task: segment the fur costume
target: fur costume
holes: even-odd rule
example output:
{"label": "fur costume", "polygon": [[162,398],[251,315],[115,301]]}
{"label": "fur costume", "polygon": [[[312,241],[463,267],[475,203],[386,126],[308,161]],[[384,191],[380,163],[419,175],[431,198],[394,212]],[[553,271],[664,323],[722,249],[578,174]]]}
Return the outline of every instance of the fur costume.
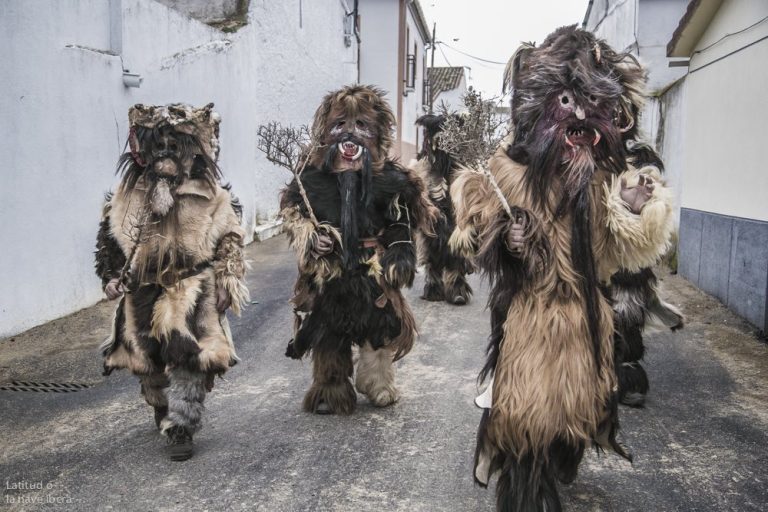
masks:
{"label": "fur costume", "polygon": [[228,188],[219,184],[220,173],[215,162],[218,154],[218,115],[211,104],[197,110],[182,104],[160,107],[137,105],[130,109],[130,150],[120,158],[119,167],[122,179],[115,193],[107,196],[97,240],[96,270],[108,295],[118,288],[124,292],[117,307],[112,334],[102,346],[105,374],[125,367],[140,377],[143,397],[155,408],[156,421],[164,434],[173,429],[182,429],[190,436],[198,429],[206,392],[212,389],[215,375],[222,375],[237,359],[224,309],[230,305],[236,314],[249,298],[243,277],[246,267],[242,251],[245,232],[241,227],[241,207]]}
{"label": "fur costume", "polygon": [[[615,317],[615,346],[617,360],[622,362],[616,366],[617,372],[620,403],[635,407],[642,407],[650,387],[646,372],[640,362],[644,356],[643,331],[647,325],[666,327],[674,331],[684,327],[684,317],[678,309],[662,300],[658,292],[658,281],[652,268],[646,267],[637,272],[632,272],[622,269],[611,277],[610,287]],[[655,166],[663,173],[663,164],[654,150],[639,139],[637,123],[633,123],[631,127],[623,133],[624,146],[627,152],[629,165],[639,168],[645,166]],[[638,113],[634,110],[633,115],[636,120]]]}
{"label": "fur costume", "polygon": [[461,305],[468,303],[472,294],[472,290],[465,276],[473,271],[471,262],[449,250],[448,240],[455,227],[454,213],[449,191],[459,164],[451,154],[439,147],[439,135],[446,117],[441,115],[424,115],[417,120],[417,124],[424,127],[424,138],[423,147],[416,162],[411,165],[412,170],[421,176],[426,184],[431,201],[442,213],[435,229],[435,237],[419,236],[420,262],[423,266],[426,274],[423,294],[421,298],[430,301],[445,301],[452,304]]}
{"label": "fur costume", "polygon": [[[318,413],[351,413],[356,405],[356,388],[378,406],[386,406],[398,400],[392,363],[410,351],[416,331],[413,315],[400,291],[400,287],[412,285],[416,268],[416,255],[411,233],[418,228],[430,233],[436,212],[430,204],[422,181],[387,156],[395,119],[380,90],[366,86],[350,86],[327,95],[316,112],[312,129],[312,138],[316,145],[306,157],[308,162],[303,171],[281,194],[281,213],[292,247],[297,251],[299,271],[293,302],[296,315],[296,331],[285,355],[298,359],[311,349],[313,362],[313,383],[304,400],[304,410]],[[360,346],[355,388],[350,381],[353,374],[352,344]]]}
{"label": "fur costume", "polygon": [[[477,403],[485,408],[478,432],[474,472],[477,483],[487,485],[492,475],[498,472],[497,506],[500,511],[561,511],[557,485],[574,479],[585,448],[591,444],[629,456],[617,440],[617,382],[614,357],[613,314],[607,290],[610,279],[620,268],[633,273],[653,264],[668,249],[673,231],[671,193],[661,182],[656,166],[631,166],[621,136],[642,101],[645,73],[632,56],[614,52],[606,43],[575,27],[563,27],[547,37],[540,47],[525,45],[511,58],[505,82],[512,87],[512,132],[488,163],[492,180],[481,171],[462,169],[451,188],[458,226],[450,240],[451,248],[469,257],[475,253],[476,263],[490,278],[491,333],[487,361],[480,378],[494,377]],[[514,225],[523,226],[520,246],[509,246]],[[642,197],[634,213],[626,197]],[[498,194],[509,204],[512,218],[507,214]]]}

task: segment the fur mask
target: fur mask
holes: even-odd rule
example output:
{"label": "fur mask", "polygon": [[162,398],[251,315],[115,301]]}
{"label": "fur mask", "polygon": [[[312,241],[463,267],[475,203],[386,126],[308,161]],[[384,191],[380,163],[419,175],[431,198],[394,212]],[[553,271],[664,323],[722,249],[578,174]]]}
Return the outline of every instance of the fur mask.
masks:
{"label": "fur mask", "polygon": [[571,26],[560,28],[548,36],[540,46],[524,45],[515,52],[505,71],[505,89],[512,88],[512,115],[514,139],[508,151],[511,158],[528,166],[527,182],[534,199],[545,204],[554,186],[560,188],[561,209],[574,200],[588,185],[597,165],[611,172],[620,172],[626,168],[625,140],[635,135],[637,114],[641,108],[646,75],[633,55],[616,52],[589,32]]}
{"label": "fur mask", "polygon": [[368,163],[374,172],[380,170],[392,144],[392,133],[395,123],[394,114],[384,98],[384,92],[373,86],[348,86],[326,95],[315,114],[312,129],[312,138],[319,146],[312,156],[312,163],[317,167],[325,166],[327,170],[339,172],[350,170],[362,170]]}
{"label": "fur mask", "polygon": [[[159,217],[164,217],[174,207],[174,190],[187,179],[201,179],[213,188],[221,176],[214,159],[218,152],[218,129],[219,119],[211,104],[201,109],[193,109],[184,105],[173,105],[165,107],[149,107],[138,105],[132,108],[129,114],[131,125],[128,143],[130,150],[122,155],[118,163],[118,171],[123,177],[123,190],[127,193],[134,189],[139,180],[148,188],[148,199],[150,210]],[[204,144],[199,137],[208,135]]]}

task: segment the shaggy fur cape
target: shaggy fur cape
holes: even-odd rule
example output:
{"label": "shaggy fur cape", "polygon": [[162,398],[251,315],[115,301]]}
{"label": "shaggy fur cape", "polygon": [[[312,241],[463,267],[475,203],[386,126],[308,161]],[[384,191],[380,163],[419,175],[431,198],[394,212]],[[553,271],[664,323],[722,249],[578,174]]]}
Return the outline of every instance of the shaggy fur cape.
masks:
{"label": "shaggy fur cape", "polygon": [[[574,27],[565,27],[550,35],[539,48],[527,45],[517,52],[508,66],[508,84],[514,88],[512,107],[514,131],[487,164],[516,219],[508,218],[489,180],[479,170],[462,170],[451,188],[458,224],[450,242],[455,251],[468,256],[476,253],[476,264],[489,276],[492,286],[489,302],[492,323],[488,359],[481,376],[493,375],[491,404],[482,417],[477,440],[475,479],[485,486],[493,473],[499,471],[498,502],[499,510],[560,511],[556,485],[573,479],[586,446],[593,443],[628,456],[616,440],[616,374],[614,366],[613,314],[605,286],[620,267],[634,273],[653,263],[669,246],[673,228],[670,192],[661,183],[657,167],[628,167],[620,132],[642,100],[643,71],[631,57],[613,52],[605,43]],[[630,187],[638,183],[641,175],[653,177],[657,187],[639,215],[631,212],[620,196],[622,180]],[[506,232],[513,219],[527,226],[523,253],[515,256],[506,246]],[[569,148],[562,142],[566,136],[583,139],[577,156],[595,159],[588,165],[563,165],[561,158]]]}
{"label": "shaggy fur cape", "polygon": [[[232,298],[232,309],[237,314],[249,298],[244,279],[246,264],[242,251],[245,232],[241,227],[241,207],[229,190],[220,185],[213,158],[216,152],[209,145],[181,136],[178,143],[189,142],[187,149],[195,158],[191,176],[180,176],[172,191],[173,204],[169,212],[161,217],[146,213],[154,183],[147,178],[151,155],[129,152],[122,157],[123,179],[115,194],[107,196],[97,240],[96,271],[104,286],[112,279],[119,277],[129,257],[127,291],[120,300],[115,315],[112,334],[102,346],[105,375],[116,369],[126,368],[138,375],[160,374],[175,367],[213,375],[223,373],[237,361],[226,316],[216,310],[216,286],[226,290]],[[139,129],[139,138],[146,143],[152,138],[153,129]],[[139,235],[137,225],[143,218],[144,227]]]}
{"label": "shaggy fur cape", "polygon": [[[417,331],[411,310],[400,291],[400,287],[412,285],[416,269],[416,254],[412,236],[416,228],[430,233],[436,213],[419,178],[386,156],[390,146],[394,117],[380,90],[369,86],[351,86],[328,94],[316,112],[312,130],[314,140],[321,144],[307,159],[309,164],[300,175],[309,206],[302,196],[296,178],[281,194],[281,213],[292,247],[297,251],[299,271],[293,302],[296,314],[295,337],[289,344],[286,355],[297,359],[313,350],[313,385],[305,397],[304,409],[311,412],[319,412],[321,403],[327,405],[331,412],[350,413],[356,405],[355,390],[349,380],[352,375],[352,344],[364,346],[360,362],[374,369],[368,377],[358,366],[358,391],[365,393],[378,405],[387,405],[395,399],[394,378],[390,363],[410,352]],[[340,168],[338,147],[346,143],[362,149],[356,168]],[[319,257],[312,254],[314,242],[322,234],[334,239],[333,252]],[[391,387],[388,399],[377,400],[373,395],[377,386]],[[309,205],[315,216],[312,220]]]}
{"label": "shaggy fur cape", "polygon": [[455,217],[449,190],[460,165],[453,156],[439,146],[439,137],[445,117],[440,115],[424,115],[417,120],[417,124],[424,127],[424,138],[423,147],[416,161],[411,163],[410,168],[421,177],[427,187],[430,200],[442,213],[435,227],[435,236],[419,236],[419,261],[424,266],[425,283],[422,299],[433,301],[445,300],[450,303],[466,304],[472,295],[472,289],[464,276],[473,270],[472,263],[449,249],[448,240],[455,227]]}
{"label": "shaggy fur cape", "polygon": [[[169,250],[182,261],[180,280],[169,274],[165,282],[162,274],[154,271],[150,280],[128,283],[130,292],[123,296],[118,304],[112,334],[103,347],[105,373],[125,367],[138,375],[163,372],[167,366],[184,366],[195,372],[223,373],[237,361],[226,316],[216,310],[216,285],[224,286],[233,298],[233,309],[237,314],[248,299],[243,279],[245,270],[242,248],[244,234],[229,191],[217,185],[213,189],[197,180],[189,180],[176,190],[176,205],[171,213],[173,220],[150,226],[146,241],[138,247],[135,259],[153,269],[162,268],[162,262],[170,259]],[[141,182],[127,194],[121,187],[104,206],[97,253],[99,258],[99,274],[104,285],[119,274],[135,243],[125,223],[125,219],[138,218],[145,201],[146,189]],[[201,268],[199,273],[183,278],[183,271]],[[134,268],[132,274],[139,277],[144,269]]]}
{"label": "shaggy fur cape", "polygon": [[[367,207],[359,199],[355,200],[358,212],[356,234],[349,249],[355,255],[345,260],[345,244],[336,242],[334,252],[321,258],[314,258],[310,253],[317,229],[310,221],[295,180],[283,191],[281,199],[282,216],[293,247],[298,253],[299,273],[293,301],[297,314],[297,333],[290,349],[292,357],[299,357],[320,343],[332,341],[344,346],[369,341],[373,348],[389,347],[395,351],[397,360],[410,351],[416,331],[412,313],[399,288],[412,285],[416,268],[416,256],[411,234],[417,227],[429,231],[431,214],[422,182],[394,161],[386,160],[380,171],[374,173],[371,188],[372,200]],[[301,179],[317,219],[336,234],[337,241],[342,239],[342,199],[338,185],[343,176],[359,182],[354,188],[359,191],[360,172],[336,174],[322,168],[310,167],[303,171]],[[359,246],[361,239],[372,239],[375,243],[363,247]]]}

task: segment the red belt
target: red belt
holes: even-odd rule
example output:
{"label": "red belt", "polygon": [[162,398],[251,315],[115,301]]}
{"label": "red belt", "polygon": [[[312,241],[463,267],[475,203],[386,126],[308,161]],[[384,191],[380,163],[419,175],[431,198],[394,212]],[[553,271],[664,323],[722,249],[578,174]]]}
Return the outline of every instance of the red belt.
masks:
{"label": "red belt", "polygon": [[361,248],[375,248],[379,247],[379,243],[378,238],[362,238],[359,240]]}

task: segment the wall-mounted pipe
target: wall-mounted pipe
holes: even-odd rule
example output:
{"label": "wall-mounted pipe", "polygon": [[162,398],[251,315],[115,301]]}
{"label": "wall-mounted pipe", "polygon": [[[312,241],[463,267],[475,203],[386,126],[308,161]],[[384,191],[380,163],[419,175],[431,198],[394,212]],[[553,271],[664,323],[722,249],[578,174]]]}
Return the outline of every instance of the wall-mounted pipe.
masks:
{"label": "wall-mounted pipe", "polygon": [[132,73],[126,67],[123,58],[123,36],[122,13],[122,0],[109,0],[109,20],[110,28],[109,32],[110,42],[110,51],[120,57],[121,63],[123,83],[125,87],[134,88],[139,88],[144,78],[139,73]]}

